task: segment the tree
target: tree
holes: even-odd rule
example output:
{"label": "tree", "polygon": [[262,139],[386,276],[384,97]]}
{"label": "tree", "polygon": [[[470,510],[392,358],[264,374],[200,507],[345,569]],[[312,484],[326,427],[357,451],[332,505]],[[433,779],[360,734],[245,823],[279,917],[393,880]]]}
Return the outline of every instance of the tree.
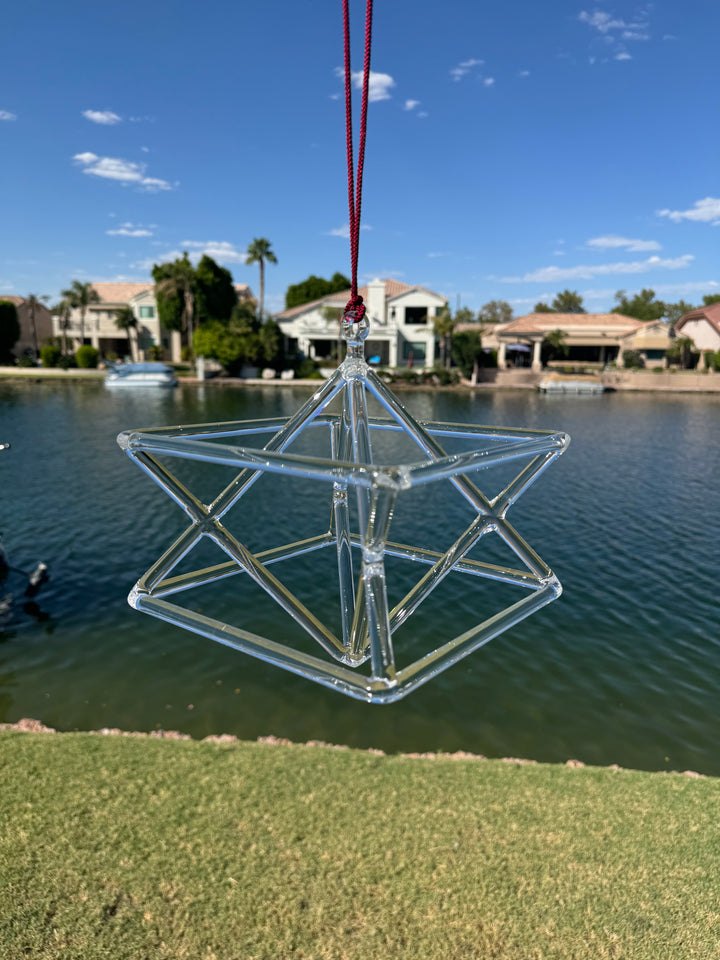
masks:
{"label": "tree", "polygon": [[[186,251],[183,257],[172,262],[154,266],[152,273],[155,283],[156,298],[158,303],[158,312],[162,323],[169,329],[179,329],[186,332],[191,370],[194,364],[193,343],[193,336],[195,317],[195,303],[197,292],[197,276]],[[178,307],[180,307],[179,326],[177,314]]]}
{"label": "tree", "polygon": [[225,321],[229,320],[238,299],[230,271],[218,265],[211,257],[204,255],[199,262],[195,270],[197,289],[196,318],[198,323],[203,323],[210,319]]}
{"label": "tree", "polygon": [[676,303],[666,303],[665,308],[664,317],[670,324],[674,324],[683,316],[695,308],[690,304],[681,299],[681,300]]}
{"label": "tree", "polygon": [[548,332],[543,339],[541,346],[541,354],[543,365],[551,361],[562,358],[566,358],[569,354],[569,348],[566,342],[566,334],[562,329],[556,328]]}
{"label": "tree", "polygon": [[327,323],[337,323],[337,343],[336,347],[337,359],[338,365],[342,360],[343,346],[343,341],[341,321],[344,312],[343,308],[324,306],[320,311],[323,318]]}
{"label": "tree", "polygon": [[456,311],[454,321],[456,326],[459,324],[477,323],[475,315],[471,309],[467,307],[461,307]]}
{"label": "tree", "polygon": [[51,308],[51,313],[58,317],[58,321],[62,336],[62,354],[67,355],[67,330],[69,326],[72,307],[67,299],[63,299]]}
{"label": "tree", "polygon": [[329,281],[313,274],[300,283],[288,286],[285,296],[285,308],[289,309],[316,300],[333,293],[349,290],[351,286],[351,281],[341,273],[335,272]]}
{"label": "tree", "polygon": [[130,356],[132,360],[134,356],[132,335],[134,331],[137,340],[138,321],[129,305],[116,310],[115,324],[118,329],[126,332],[128,340]]}
{"label": "tree", "polygon": [[441,351],[442,363],[445,368],[449,370],[451,363],[451,340],[455,325],[455,320],[452,316],[448,307],[446,305],[433,319],[434,332],[441,342]]}
{"label": "tree", "polygon": [[720,301],[720,294],[712,294],[703,296],[703,306],[709,306]]}
{"label": "tree", "polygon": [[451,352],[453,361],[461,368],[463,376],[467,379],[472,378],[472,383],[477,383],[480,360],[483,354],[482,341],[480,331],[461,331],[453,335],[451,341]]}
{"label": "tree", "polygon": [[658,320],[665,315],[666,309],[665,303],[655,299],[655,292],[651,289],[643,289],[630,300],[625,291],[621,290],[614,295],[617,305],[611,312],[629,316],[645,322]]}
{"label": "tree", "polygon": [[34,348],[35,360],[37,360],[39,355],[39,346],[37,333],[36,316],[36,311],[38,307],[42,305],[42,302],[47,302],[50,298],[46,295],[37,296],[31,292],[26,299],[29,306],[29,312],[30,316]]}
{"label": "tree", "polygon": [[264,307],[264,268],[265,262],[277,264],[277,259],[271,248],[270,241],[265,238],[254,238],[252,242],[248,247],[246,254],[246,264],[259,263],[259,296],[258,315],[262,320]]}
{"label": "tree", "polygon": [[481,323],[507,323],[513,320],[513,310],[510,304],[503,300],[491,300],[480,308],[478,315],[478,321]]}
{"label": "tree", "polygon": [[10,301],[0,300],[0,363],[9,364],[15,361],[11,351],[19,339],[21,332],[16,305]]}
{"label": "tree", "polygon": [[579,292],[567,289],[556,294],[550,306],[542,302],[537,303],[534,312],[539,313],[586,313],[583,303],[583,299]]}
{"label": "tree", "polygon": [[85,317],[88,306],[100,302],[100,298],[97,292],[89,282],[83,283],[74,279],[69,289],[61,291],[61,296],[67,300],[72,308],[80,309],[80,345],[84,345],[84,329]]}
{"label": "tree", "polygon": [[691,338],[685,336],[681,336],[674,339],[666,351],[666,358],[669,364],[676,364],[685,369],[690,368],[694,366],[698,356],[694,342]]}

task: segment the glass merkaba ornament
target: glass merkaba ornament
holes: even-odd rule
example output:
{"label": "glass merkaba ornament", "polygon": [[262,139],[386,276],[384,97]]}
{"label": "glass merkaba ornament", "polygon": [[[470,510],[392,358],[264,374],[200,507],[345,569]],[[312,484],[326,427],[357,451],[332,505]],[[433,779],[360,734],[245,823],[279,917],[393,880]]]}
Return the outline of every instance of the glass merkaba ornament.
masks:
{"label": "glass merkaba ornament", "polygon": [[[351,312],[342,319],[342,332],[347,344],[347,357],[297,413],[289,418],[126,431],[118,436],[118,444],[185,512],[191,523],[139,580],[127,599],[134,608],[361,700],[388,703],[399,699],[559,596],[562,588],[552,571],[506,520],[508,509],[570,442],[566,433],[418,421],[406,410],[364,359],[364,343],[370,328],[366,319],[356,322]],[[464,578],[468,598],[498,582],[518,589],[524,596],[453,636],[453,610],[443,611],[443,642],[403,664],[393,636],[450,574]],[[302,539],[254,552],[243,540],[243,530],[252,520],[253,508],[242,514],[250,488],[273,475],[281,475],[292,504],[293,483],[313,481],[313,495],[329,506],[329,528]],[[167,598],[234,575],[249,577],[290,616],[306,643],[289,643],[279,610],[269,638]],[[405,496],[425,485],[451,484],[469,515],[469,524],[445,550],[392,541],[392,523]],[[332,578],[321,578],[322,593],[338,593],[335,617],[341,627],[333,631],[280,579],[286,564],[299,563],[312,573],[319,551],[331,551]],[[203,504],[165,464],[177,458],[234,468],[238,471],[210,504]],[[228,557],[224,562],[171,575],[188,554],[209,539]],[[402,463],[375,463],[372,449],[384,440],[396,445],[401,433],[418,457]],[[481,540],[492,536],[504,541],[515,565],[493,563],[468,556]],[[388,560],[407,560],[418,574],[405,582],[400,600],[390,603]],[[499,464],[512,466],[513,475],[493,498],[486,497],[474,479]],[[310,427],[324,435],[325,456],[292,453],[290,446]],[[273,435],[262,447],[241,446],[243,436]],[[471,449],[447,454],[440,443],[463,440]],[[387,416],[369,416],[368,397],[372,397]],[[240,534],[229,530],[230,511],[240,516]],[[308,636],[322,649],[306,649]],[[444,533],[441,515],[436,535]],[[231,580],[223,590],[235,589]]]}

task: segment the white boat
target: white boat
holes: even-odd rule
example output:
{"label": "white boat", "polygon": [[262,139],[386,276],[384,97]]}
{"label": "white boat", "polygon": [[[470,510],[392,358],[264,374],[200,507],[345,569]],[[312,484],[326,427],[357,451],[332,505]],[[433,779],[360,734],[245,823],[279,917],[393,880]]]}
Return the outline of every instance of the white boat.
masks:
{"label": "white boat", "polygon": [[174,387],[178,383],[173,368],[160,362],[138,362],[124,364],[115,366],[105,378],[105,385],[109,387]]}
{"label": "white boat", "polygon": [[597,378],[582,378],[564,377],[558,374],[552,374],[538,383],[538,390],[543,393],[552,394],[599,395],[604,393],[606,389],[605,385]]}

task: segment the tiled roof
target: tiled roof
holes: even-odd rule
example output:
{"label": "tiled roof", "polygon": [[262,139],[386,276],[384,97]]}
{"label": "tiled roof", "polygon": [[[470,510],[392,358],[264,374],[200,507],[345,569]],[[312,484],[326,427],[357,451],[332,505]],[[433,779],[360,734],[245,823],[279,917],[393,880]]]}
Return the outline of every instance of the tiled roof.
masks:
{"label": "tiled roof", "polygon": [[[334,305],[342,301],[343,307],[350,298],[351,290],[346,290],[327,295],[323,297],[283,311],[275,315],[278,320],[291,319],[322,304]],[[419,290],[434,296],[440,296],[420,286],[412,286],[393,279],[385,279],[385,299],[388,301],[414,290]],[[358,287],[358,293],[367,303],[368,291],[368,286]]]}
{"label": "tiled roof", "polygon": [[95,282],[91,285],[97,292],[102,303],[125,304],[131,299],[139,294],[153,289],[153,283],[121,282]]}
{"label": "tiled roof", "polygon": [[720,336],[720,303],[716,303],[708,306],[698,308],[687,313],[676,322],[675,327],[675,331],[680,331],[687,321],[705,319],[714,329]]}
{"label": "tiled roof", "polygon": [[596,314],[564,313],[532,313],[516,319],[507,324],[502,331],[502,335],[518,335],[526,333],[545,333],[550,330],[569,327],[609,327],[620,328],[624,330],[634,330],[643,326],[643,321],[620,314],[612,313]]}

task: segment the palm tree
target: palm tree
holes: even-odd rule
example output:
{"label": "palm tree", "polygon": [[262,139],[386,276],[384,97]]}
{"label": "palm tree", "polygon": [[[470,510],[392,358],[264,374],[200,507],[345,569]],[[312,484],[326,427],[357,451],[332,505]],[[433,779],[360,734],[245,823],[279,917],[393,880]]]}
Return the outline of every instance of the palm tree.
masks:
{"label": "palm tree", "polygon": [[456,323],[447,306],[433,319],[433,324],[435,335],[440,339],[441,345],[441,353],[444,367],[450,370],[451,362],[451,348],[452,336]]}
{"label": "palm tree", "polygon": [[189,356],[191,373],[194,367],[193,337],[194,331],[195,302],[197,291],[197,279],[195,271],[188,257],[187,252],[183,252],[183,258],[170,263],[162,264],[162,269],[165,276],[156,282],[156,293],[167,299],[179,298],[183,302],[182,321],[182,327],[187,331]]}
{"label": "palm tree", "polygon": [[132,336],[134,330],[137,341],[138,320],[129,305],[116,310],[115,324],[118,329],[125,331],[127,335],[131,360],[134,359],[133,343]]}
{"label": "palm tree", "polygon": [[56,305],[51,308],[51,313],[58,317],[59,325],[62,332],[62,349],[63,355],[67,355],[67,330],[69,326],[72,307],[69,301],[66,298],[59,301]]}
{"label": "palm tree", "polygon": [[99,295],[90,282],[83,283],[74,279],[69,289],[61,291],[61,296],[67,300],[72,308],[80,309],[80,345],[84,345],[84,324],[87,308],[90,304],[99,303],[100,299]]}
{"label": "palm tree", "polygon": [[542,342],[542,350],[546,357],[546,362],[552,361],[561,357],[566,358],[569,354],[569,348],[566,342],[566,334],[562,329],[557,328],[547,332]]}
{"label": "palm tree", "polygon": [[265,261],[270,263],[277,264],[277,259],[271,248],[270,241],[265,238],[255,238],[247,248],[246,257],[246,264],[252,264],[257,262],[259,265],[259,307],[258,314],[262,321],[264,304],[264,267]]}
{"label": "palm tree", "polygon": [[40,306],[42,301],[47,302],[50,296],[44,295],[38,296],[32,293],[26,298],[29,306],[30,318],[31,322],[35,357],[37,361],[39,354],[39,349],[36,322],[36,309]]}

